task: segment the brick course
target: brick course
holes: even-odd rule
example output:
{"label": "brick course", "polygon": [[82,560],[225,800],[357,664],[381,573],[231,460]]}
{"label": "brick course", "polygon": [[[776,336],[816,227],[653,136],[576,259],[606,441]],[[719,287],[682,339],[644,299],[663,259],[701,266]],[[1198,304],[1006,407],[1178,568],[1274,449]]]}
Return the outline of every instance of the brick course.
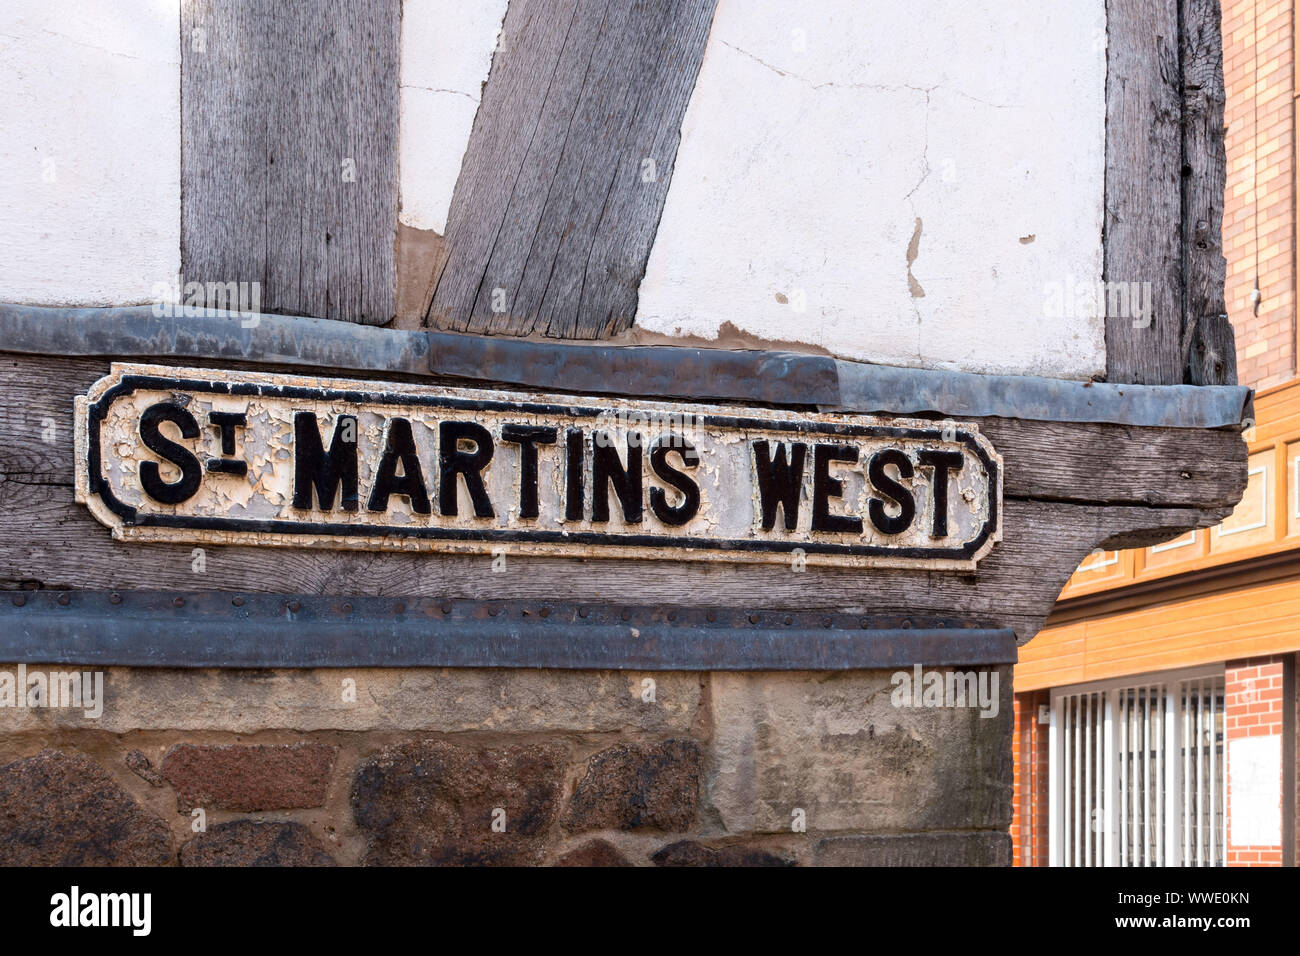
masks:
{"label": "brick course", "polygon": [[[1296,373],[1295,338],[1295,196],[1292,13],[1291,0],[1231,0],[1223,4],[1228,172],[1223,237],[1227,269],[1226,300],[1236,337],[1240,383],[1262,388],[1290,380]],[[1257,315],[1250,298],[1258,275],[1261,298]]]}
{"label": "brick course", "polygon": [[1013,705],[1014,730],[1013,817],[1011,832],[1013,866],[1048,866],[1048,725],[1037,723],[1038,708],[1049,704],[1049,692],[1042,690],[1015,695]]}

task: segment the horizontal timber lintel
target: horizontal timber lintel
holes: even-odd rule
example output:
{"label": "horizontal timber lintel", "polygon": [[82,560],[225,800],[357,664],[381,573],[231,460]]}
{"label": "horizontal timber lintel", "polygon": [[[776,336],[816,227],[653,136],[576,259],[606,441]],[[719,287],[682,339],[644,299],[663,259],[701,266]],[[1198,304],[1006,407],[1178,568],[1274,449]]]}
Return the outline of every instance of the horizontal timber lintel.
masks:
{"label": "horizontal timber lintel", "polygon": [[1246,415],[1251,391],[1239,386],[1139,386],[879,366],[793,352],[660,346],[580,345],[451,333],[391,330],[329,320],[277,315],[185,317],[155,315],[153,306],[76,309],[0,304],[0,351],[59,356],[101,356],[110,358],[177,357],[208,361],[236,361],[379,373],[448,377],[558,391],[645,397],[816,406],[823,411],[989,417],[1185,428],[1237,427]]}
{"label": "horizontal timber lintel", "polygon": [[52,590],[4,592],[0,599],[0,661],[17,663],[185,668],[218,667],[515,667],[618,670],[836,670],[1011,664],[1017,660],[1016,634],[1009,628],[875,626],[870,618],[834,612],[650,607],[587,603],[457,600],[202,592]]}

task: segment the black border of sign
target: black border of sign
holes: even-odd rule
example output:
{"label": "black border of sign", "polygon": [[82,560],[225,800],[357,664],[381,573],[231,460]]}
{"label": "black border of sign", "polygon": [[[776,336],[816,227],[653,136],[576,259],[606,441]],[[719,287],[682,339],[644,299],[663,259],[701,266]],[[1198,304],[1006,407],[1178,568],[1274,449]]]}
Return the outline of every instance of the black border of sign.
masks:
{"label": "black border of sign", "polygon": [[[803,552],[860,557],[969,560],[991,536],[999,520],[998,467],[968,431],[956,429],[956,438],[984,464],[989,482],[989,513],[978,534],[960,549],[898,548],[793,542],[690,538],[650,535],[613,535],[583,532],[391,527],[378,525],[355,526],[325,523],[141,514],[115,497],[101,471],[99,430],[108,408],[119,396],[143,389],[171,390],[257,397],[294,398],[376,405],[404,405],[476,411],[525,410],[529,413],[591,418],[618,411],[614,408],[472,399],[393,392],[218,381],[128,373],[87,408],[87,488],[129,527],[156,527],[269,534],[297,534],[439,540],[593,545],[599,547],[676,547],[688,550],[779,553]],[[701,415],[706,425],[846,437],[933,438],[939,430],[891,426],[750,419],[737,416]]]}

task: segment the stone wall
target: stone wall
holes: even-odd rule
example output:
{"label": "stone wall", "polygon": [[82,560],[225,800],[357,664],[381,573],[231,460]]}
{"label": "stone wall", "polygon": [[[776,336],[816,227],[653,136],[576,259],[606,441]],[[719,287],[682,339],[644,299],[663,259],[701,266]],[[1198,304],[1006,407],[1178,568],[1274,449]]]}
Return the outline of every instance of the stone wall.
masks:
{"label": "stone wall", "polygon": [[1010,862],[1011,724],[1010,668],[1000,668],[997,715],[983,718],[973,707],[894,707],[890,672],[810,673],[639,673],[487,670],[209,671],[111,669],[104,673],[104,713],[93,719],[72,708],[0,708],[0,864],[361,865],[1005,865]]}

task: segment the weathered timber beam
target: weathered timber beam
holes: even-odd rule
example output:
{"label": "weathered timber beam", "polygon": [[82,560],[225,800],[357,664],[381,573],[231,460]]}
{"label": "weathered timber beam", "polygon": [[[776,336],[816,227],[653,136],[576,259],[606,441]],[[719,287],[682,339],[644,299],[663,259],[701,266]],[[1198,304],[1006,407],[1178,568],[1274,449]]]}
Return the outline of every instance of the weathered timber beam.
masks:
{"label": "weathered timber beam", "polygon": [[1183,341],[1181,349],[1186,361],[1184,380],[1195,385],[1235,384],[1237,380],[1235,337],[1227,315],[1225,296],[1226,264],[1221,245],[1226,167],[1224,114],[1226,100],[1222,48],[1222,14],[1219,0],[1182,0],[1181,56],[1183,72],[1182,174],[1182,217],[1185,224],[1183,274]]}
{"label": "weathered timber beam", "polygon": [[[995,418],[972,418],[1003,457],[1004,492],[1007,496],[1104,505],[1123,504],[1216,508],[1235,503],[1244,491],[1246,446],[1236,431],[1156,428],[1093,423],[1063,423]],[[0,356],[9,400],[0,408],[6,440],[0,448],[0,474],[14,480],[69,484],[74,454],[70,421],[72,395],[83,393],[108,370],[105,362],[94,359],[61,359],[44,356]],[[57,423],[52,435],[46,426]]]}
{"label": "weathered timber beam", "polygon": [[[73,488],[61,483],[42,483],[47,474],[0,483],[0,526],[6,529],[0,552],[0,588],[189,590],[202,589],[254,592],[463,598],[473,600],[544,600],[606,603],[612,594],[628,604],[653,604],[669,598],[679,606],[815,609],[898,617],[920,627],[957,617],[967,627],[1014,627],[1021,643],[1037,632],[1067,578],[1091,550],[1124,534],[1157,541],[1220,520],[1231,508],[1107,506],[1008,498],[1003,509],[1004,540],[981,562],[978,574],[890,569],[857,570],[811,566],[797,574],[787,566],[618,560],[510,557],[507,574],[490,574],[491,556],[428,555],[376,552],[346,552],[230,546],[209,546],[202,575],[194,572],[191,545],[133,545],[113,540],[88,512],[74,501]],[[71,454],[54,477],[71,475]]]}
{"label": "weathered timber beam", "polygon": [[401,0],[294,2],[267,7],[249,0],[186,0],[181,5],[181,122],[182,156],[181,263],[184,282],[206,283],[258,283],[262,309],[379,325],[395,314],[396,283],[394,253],[397,219],[398,49]]}
{"label": "weathered timber beam", "polygon": [[1149,308],[1146,315],[1106,315],[1107,382],[1164,385],[1183,383],[1182,329],[1181,136],[1178,0],[1107,0],[1107,106],[1103,280],[1122,288],[1149,290]]}
{"label": "weathered timber beam", "polygon": [[302,317],[253,315],[244,318],[156,316],[152,308],[66,309],[0,304],[0,351],[31,355],[176,358],[297,366],[331,370],[447,377],[568,392],[808,406],[847,412],[931,413],[963,418],[993,417],[1197,429],[1239,426],[1250,392],[1242,387],[1149,387],[898,368],[849,362],[801,353],[642,346],[560,344],[482,336],[375,329]]}
{"label": "weathered timber beam", "polygon": [[698,73],[717,0],[669,0],[657,3],[605,3],[598,0],[511,0],[450,207],[446,234],[447,258],[434,288],[426,324],[439,329],[524,335],[534,331],[568,338],[599,338],[627,329],[636,313],[638,289],[671,181],[683,115]]}
{"label": "weathered timber beam", "polygon": [[[1236,383],[1235,349],[1224,303],[1225,268],[1221,236],[1226,166],[1224,150],[1224,87],[1219,0],[1107,0],[1107,108],[1103,279],[1107,285],[1107,381],[1113,383],[1222,385]],[[1115,303],[1127,303],[1129,308],[1116,311]],[[1142,306],[1133,308],[1134,292]]]}

